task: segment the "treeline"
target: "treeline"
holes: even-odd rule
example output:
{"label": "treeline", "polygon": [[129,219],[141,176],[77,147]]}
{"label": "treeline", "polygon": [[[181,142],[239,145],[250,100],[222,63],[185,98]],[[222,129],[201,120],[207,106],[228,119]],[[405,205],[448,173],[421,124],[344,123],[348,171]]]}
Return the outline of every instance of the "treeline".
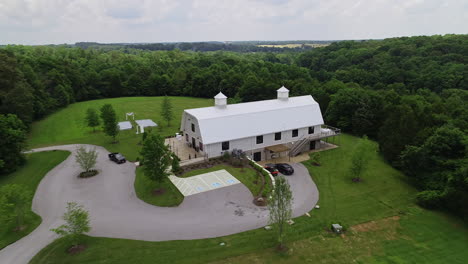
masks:
{"label": "treeline", "polygon": [[146,51],[137,49],[116,50],[108,51],[92,48],[8,46],[0,50],[0,112],[17,114],[27,126],[33,121],[73,102],[107,97],[136,96],[180,95],[210,98],[221,90],[234,102],[275,98],[277,89],[283,85],[290,89],[292,95],[310,94],[319,102],[327,123],[357,135],[366,135],[378,141],[383,156],[395,166],[403,170],[420,190],[418,201],[427,207],[448,208],[458,214],[468,216],[467,140],[468,118],[468,35],[448,35],[428,37],[395,38],[378,41],[346,41],[333,43],[327,47],[299,53],[295,52],[272,53],[266,52],[245,53],[223,52]]}
{"label": "treeline", "polygon": [[[249,52],[284,52],[285,48],[273,47],[264,47],[248,43],[216,42],[188,42],[166,43],[129,44],[105,44],[90,42],[80,42],[75,44],[75,46],[83,48],[90,48],[108,50],[115,50],[119,49],[126,52],[129,49],[134,49],[156,51],[168,51],[175,50],[200,52],[221,51],[225,51],[240,52],[244,53]],[[304,46],[300,47],[288,48],[286,52],[291,52],[293,51],[298,52],[313,49],[309,46]]]}

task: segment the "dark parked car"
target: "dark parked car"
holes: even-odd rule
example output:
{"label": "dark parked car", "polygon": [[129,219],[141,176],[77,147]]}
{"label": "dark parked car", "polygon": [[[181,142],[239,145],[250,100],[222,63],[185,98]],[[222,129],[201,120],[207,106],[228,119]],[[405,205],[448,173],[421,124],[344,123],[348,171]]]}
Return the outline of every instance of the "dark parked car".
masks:
{"label": "dark parked car", "polygon": [[270,172],[273,176],[277,176],[278,175],[278,171],[275,166],[275,164],[265,164],[264,168]]}
{"label": "dark parked car", "polygon": [[119,164],[127,162],[126,161],[126,160],[124,156],[122,154],[118,153],[111,153],[108,155],[110,160],[115,162]]}
{"label": "dark parked car", "polygon": [[294,170],[292,166],[288,164],[284,163],[279,163],[275,165],[276,169],[278,169],[279,172],[285,175],[292,175],[294,172]]}

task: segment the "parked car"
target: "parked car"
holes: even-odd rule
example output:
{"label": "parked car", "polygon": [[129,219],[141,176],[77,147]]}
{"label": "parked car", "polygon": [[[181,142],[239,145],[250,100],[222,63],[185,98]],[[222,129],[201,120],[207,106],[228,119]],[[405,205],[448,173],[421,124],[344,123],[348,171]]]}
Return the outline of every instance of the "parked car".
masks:
{"label": "parked car", "polygon": [[276,169],[281,173],[285,175],[292,175],[294,172],[294,170],[292,166],[288,164],[284,163],[277,163],[279,164],[275,164]]}
{"label": "parked car", "polygon": [[110,160],[116,162],[118,164],[125,163],[126,161],[126,159],[122,154],[118,153],[110,153],[108,156]]}
{"label": "parked car", "polygon": [[277,168],[276,170],[275,164],[265,164],[264,168],[270,172],[273,176],[277,176],[279,172]]}

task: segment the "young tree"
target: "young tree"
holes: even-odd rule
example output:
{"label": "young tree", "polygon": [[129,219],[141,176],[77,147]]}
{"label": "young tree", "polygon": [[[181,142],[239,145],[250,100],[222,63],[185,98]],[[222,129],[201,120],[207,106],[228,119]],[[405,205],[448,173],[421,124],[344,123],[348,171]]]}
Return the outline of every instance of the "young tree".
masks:
{"label": "young tree", "polygon": [[172,171],[173,173],[177,173],[179,172],[181,168],[180,167],[179,159],[173,152],[171,156],[172,158],[172,163],[171,161]]}
{"label": "young tree", "polygon": [[283,176],[278,176],[276,179],[274,188],[273,189],[272,196],[268,202],[269,216],[269,220],[270,224],[276,227],[277,235],[278,249],[283,251],[284,247],[284,243],[285,230],[287,227],[287,221],[291,218],[292,212],[292,201],[293,199],[289,184]]}
{"label": "young tree", "polygon": [[0,211],[6,211],[9,219],[16,219],[16,224],[17,228],[21,229],[23,225],[24,221],[24,216],[26,211],[30,205],[32,194],[27,188],[21,185],[17,184],[8,184],[3,186],[0,190],[0,196],[4,203]]}
{"label": "young tree", "polygon": [[80,146],[77,150],[75,155],[76,161],[84,171],[84,172],[88,172],[96,165],[96,161],[98,153],[97,152],[94,148],[89,150],[89,152],[84,146]]}
{"label": "young tree", "polygon": [[68,236],[71,238],[72,244],[75,247],[79,245],[79,235],[89,232],[91,228],[89,222],[89,213],[85,210],[83,206],[78,204],[75,202],[67,202],[67,211],[63,214],[63,219],[66,223],[62,225],[57,228],[50,230],[63,237]]}
{"label": "young tree", "polygon": [[167,170],[171,162],[171,153],[168,147],[165,145],[164,140],[160,135],[152,133],[148,135],[143,144],[142,150],[140,152],[142,159],[144,174],[152,180],[161,182],[164,178],[168,176]]}
{"label": "young tree", "polygon": [[371,142],[368,140],[366,136],[364,136],[359,142],[354,151],[353,154],[351,161],[350,173],[353,181],[357,182],[361,181],[361,177],[367,168],[369,161],[369,155],[373,149],[371,146]]}
{"label": "young tree", "polygon": [[101,117],[103,121],[103,128],[105,133],[113,138],[113,143],[117,142],[116,141],[116,136],[118,135],[119,131],[117,119],[115,112],[111,104],[105,104],[101,109]]}
{"label": "young tree", "polygon": [[87,109],[86,118],[87,126],[93,128],[93,132],[95,132],[95,129],[100,123],[98,115],[95,109],[93,108],[89,108]]}
{"label": "young tree", "polygon": [[170,100],[167,96],[165,96],[162,103],[161,108],[161,115],[167,122],[168,126],[170,126],[170,122],[173,118],[173,109],[172,104]]}

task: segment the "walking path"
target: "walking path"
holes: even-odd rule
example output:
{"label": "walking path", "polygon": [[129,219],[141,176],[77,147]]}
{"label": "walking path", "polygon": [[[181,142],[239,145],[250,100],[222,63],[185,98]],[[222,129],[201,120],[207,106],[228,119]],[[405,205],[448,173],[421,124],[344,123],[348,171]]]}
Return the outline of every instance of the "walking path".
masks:
{"label": "walking path", "polygon": [[[54,240],[57,236],[49,230],[63,223],[61,217],[65,211],[66,203],[74,201],[85,206],[90,214],[91,236],[133,239],[138,240],[155,241],[201,239],[228,235],[258,228],[266,225],[268,221],[268,209],[253,205],[251,192],[241,183],[186,197],[180,206],[170,208],[153,206],[142,201],[136,197],[134,188],[135,172],[135,165],[130,162],[118,165],[108,160],[108,152],[104,147],[84,145],[90,147],[95,147],[98,152],[98,159],[96,167],[100,172],[97,176],[85,179],[77,178],[80,170],[75,161],[74,155],[70,155],[67,159],[49,172],[40,183],[34,197],[32,210],[43,218],[41,225],[27,236],[0,251],[0,263],[27,263],[43,248]],[[306,168],[300,164],[293,164],[295,174],[287,177],[293,193],[293,216],[297,217],[311,210],[318,201],[318,191]],[[80,145],[65,145],[37,149],[32,151],[63,150],[74,152]]]}

